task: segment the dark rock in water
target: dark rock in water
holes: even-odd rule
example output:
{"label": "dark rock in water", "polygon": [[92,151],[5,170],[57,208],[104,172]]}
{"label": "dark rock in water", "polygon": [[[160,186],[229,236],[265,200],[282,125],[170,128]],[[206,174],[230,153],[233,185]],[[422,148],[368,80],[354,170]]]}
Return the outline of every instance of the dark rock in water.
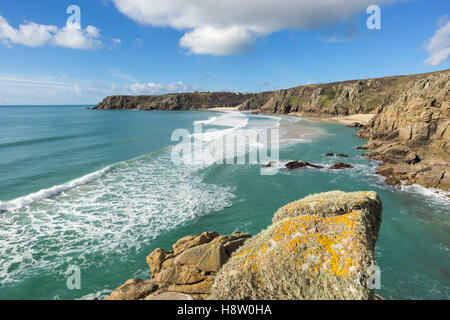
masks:
{"label": "dark rock in water", "polygon": [[329,168],[332,169],[339,169],[354,168],[352,165],[340,162],[336,162],[332,167]]}
{"label": "dark rock in water", "polygon": [[258,111],[254,111],[250,113],[254,115],[256,115],[260,113]]}
{"label": "dark rock in water", "polygon": [[348,155],[341,153],[336,154],[334,153],[327,153],[323,156],[330,157],[348,157]]}
{"label": "dark rock in water", "polygon": [[351,124],[347,125],[347,127],[358,128],[365,128],[365,125],[358,122],[354,122]]}
{"label": "dark rock in water", "polygon": [[323,168],[323,166],[311,164],[311,163],[304,161],[293,161],[286,164],[285,165],[286,168],[290,170],[292,170],[306,167],[319,168],[317,169]]}
{"label": "dark rock in water", "polygon": [[262,165],[262,167],[266,167],[267,168],[272,167],[272,162],[267,163],[269,164]]}
{"label": "dark rock in water", "polygon": [[6,213],[8,211],[6,210],[0,210],[0,214]]}
{"label": "dark rock in water", "polygon": [[358,146],[357,149],[360,150],[368,150],[369,149],[368,146],[364,145],[365,146]]}

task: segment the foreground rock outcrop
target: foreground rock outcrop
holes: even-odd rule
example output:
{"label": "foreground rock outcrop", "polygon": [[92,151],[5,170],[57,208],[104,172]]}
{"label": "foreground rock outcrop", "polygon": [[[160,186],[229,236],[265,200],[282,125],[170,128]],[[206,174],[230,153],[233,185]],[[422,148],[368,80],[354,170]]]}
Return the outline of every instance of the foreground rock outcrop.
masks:
{"label": "foreground rock outcrop", "polygon": [[173,250],[168,252],[159,248],[153,251],[147,258],[147,263],[152,273],[151,280],[131,279],[111,293],[107,300],[190,300],[195,299],[200,300],[208,297],[215,275],[228,260],[232,254],[236,250],[251,236],[237,231],[231,235],[219,236],[218,232],[205,232],[200,235],[187,236],[178,240],[173,246]]}
{"label": "foreground rock outcrop", "polygon": [[374,250],[381,221],[381,202],[374,192],[345,193],[341,192],[330,192],[309,197],[281,208],[274,217],[274,223],[268,228],[246,242],[222,268],[216,277],[210,299],[334,299],[375,299],[374,291],[367,285],[374,263]]}
{"label": "foreground rock outcrop", "polygon": [[347,193],[339,191],[334,191],[309,196],[280,208],[274,215],[272,225],[252,238],[248,235],[237,232],[227,236],[220,236],[215,232],[206,232],[197,236],[187,236],[177,241],[170,253],[158,248],[147,257],[147,262],[152,272],[151,280],[131,279],[111,293],[108,300],[172,300],[209,299],[231,300],[250,299],[376,299],[374,291],[369,285],[375,263],[374,258],[374,250],[381,222],[382,203],[375,192],[361,192]]}

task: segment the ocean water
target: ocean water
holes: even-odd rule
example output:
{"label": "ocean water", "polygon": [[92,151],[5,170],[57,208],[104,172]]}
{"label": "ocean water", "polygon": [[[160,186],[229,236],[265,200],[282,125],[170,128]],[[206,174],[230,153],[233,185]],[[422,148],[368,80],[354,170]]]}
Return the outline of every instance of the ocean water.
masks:
{"label": "ocean water", "polygon": [[[383,220],[376,249],[376,258],[381,270],[381,289],[376,291],[387,299],[450,299],[450,201],[442,194],[416,186],[405,187],[400,190],[387,186],[376,173],[377,162],[363,158],[356,146],[364,144],[364,140],[354,136],[356,130],[339,124],[311,122],[305,119],[234,112],[86,111],[82,106],[35,106],[31,107],[0,107],[0,213],[0,276],[0,299],[81,299],[102,298],[130,277],[148,278],[149,270],[144,258],[158,246],[168,250],[179,237],[214,230],[226,235],[236,230],[255,234],[270,224],[274,212],[283,205],[312,193],[339,190],[347,191],[370,190],[378,192],[383,202]],[[193,133],[197,124],[212,130],[202,138],[208,142],[244,128],[258,129],[281,128],[280,160],[271,168],[263,169],[258,165],[229,165],[210,162],[177,164],[172,162],[171,154],[177,143],[170,140],[174,129],[184,128]],[[304,160],[327,166],[339,160],[355,165],[354,169],[338,171],[308,169],[295,171],[282,170],[282,165],[291,160]],[[77,266],[81,273],[81,290],[67,288],[68,266]],[[323,157],[325,152],[346,153],[350,158],[338,159]]]}

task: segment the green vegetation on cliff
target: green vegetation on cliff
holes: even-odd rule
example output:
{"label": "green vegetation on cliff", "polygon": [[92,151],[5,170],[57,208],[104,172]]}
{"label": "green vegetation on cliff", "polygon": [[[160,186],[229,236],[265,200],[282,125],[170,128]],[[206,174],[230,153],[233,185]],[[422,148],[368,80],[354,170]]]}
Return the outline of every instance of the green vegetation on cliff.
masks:
{"label": "green vegetation on cliff", "polygon": [[125,110],[129,109],[142,110],[194,110],[221,107],[236,107],[246,100],[250,98],[253,94],[247,94],[224,92],[195,92],[191,93],[174,93],[162,95],[128,96],[111,96],[104,99],[104,100],[92,109],[97,110]]}

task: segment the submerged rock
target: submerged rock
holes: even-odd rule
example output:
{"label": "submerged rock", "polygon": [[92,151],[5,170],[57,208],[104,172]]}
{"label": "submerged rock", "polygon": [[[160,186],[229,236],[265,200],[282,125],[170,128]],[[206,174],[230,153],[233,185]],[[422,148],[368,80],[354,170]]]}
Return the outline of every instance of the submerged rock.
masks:
{"label": "submerged rock", "polygon": [[220,270],[216,277],[210,299],[228,300],[251,299],[376,299],[374,292],[368,284],[374,264],[374,250],[381,221],[381,202],[375,192],[361,192],[355,193],[329,192],[308,197],[283,207],[274,217],[274,223],[265,230],[247,241]]}
{"label": "submerged rock", "polygon": [[307,167],[318,168],[318,169],[323,168],[323,166],[312,164],[308,162],[304,161],[292,161],[286,164],[285,163],[285,167],[290,170],[298,169]]}

